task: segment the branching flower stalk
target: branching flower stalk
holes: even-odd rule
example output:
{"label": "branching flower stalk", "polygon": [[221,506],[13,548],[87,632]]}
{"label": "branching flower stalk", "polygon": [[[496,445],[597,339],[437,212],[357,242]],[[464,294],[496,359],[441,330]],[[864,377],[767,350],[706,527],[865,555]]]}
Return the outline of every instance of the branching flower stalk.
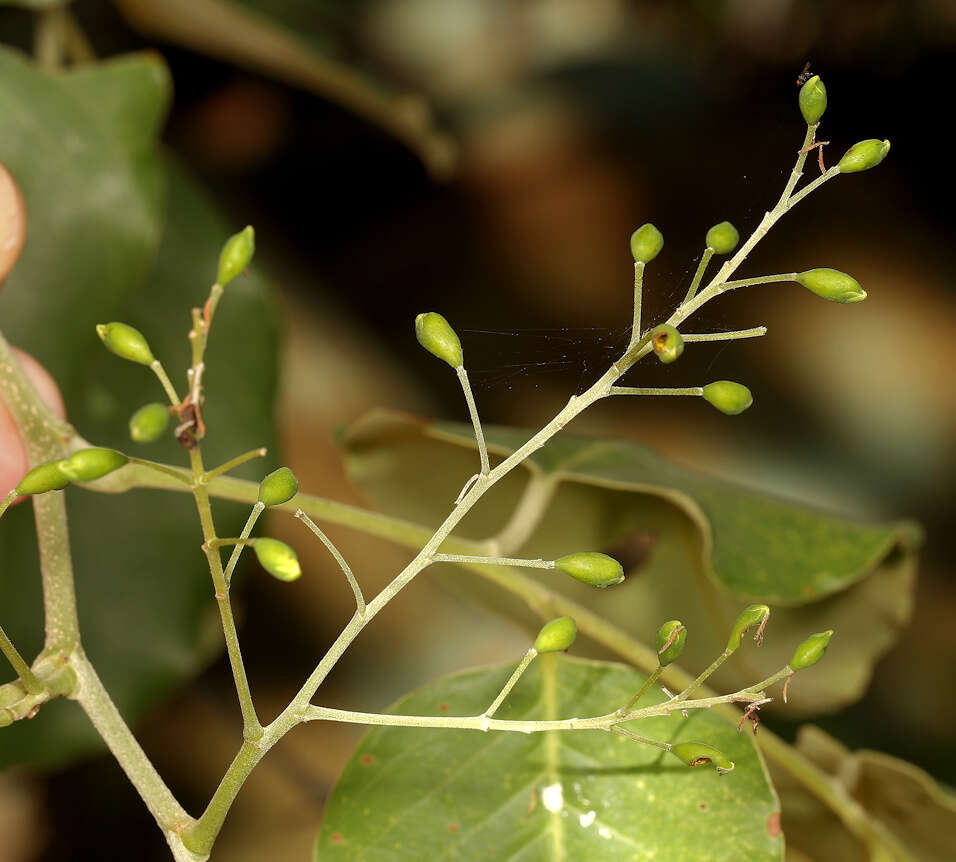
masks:
{"label": "branching flower stalk", "polygon": [[[434,532],[339,504],[296,497],[298,486],[287,467],[263,479],[245,528],[236,540],[217,537],[209,495],[248,499],[246,485],[223,474],[265,451],[258,448],[207,472],[201,453],[204,353],[215,311],[227,284],[247,267],[255,246],[251,227],[228,240],[221,256],[218,277],[203,308],[193,309],[187,396],[182,400],[140,332],[117,322],[97,327],[105,345],[119,356],[153,369],[180,420],[175,436],[189,453],[189,472],[137,459],[102,484],[102,491],[147,485],[191,490],[197,506],[209,568],[243,720],[243,742],[202,816],[194,820],[181,808],[153,768],[117,712],[80,647],[62,491],[71,481],[95,481],[132,460],[116,453],[95,456],[110,467],[78,473],[69,451],[109,453],[113,450],[85,449],[72,428],[35,409],[36,398],[0,338],[0,390],[28,443],[33,479],[32,491],[20,484],[5,500],[4,509],[17,493],[33,493],[40,536],[48,647],[30,670],[4,633],[0,644],[18,675],[25,697],[40,698],[65,694],[79,701],[148,805],[178,859],[205,860],[235,798],[252,769],[278,740],[299,723],[321,720],[377,725],[488,730],[529,733],[559,730],[603,730],[669,751],[692,766],[710,764],[725,773],[734,765],[706,743],[672,744],[639,736],[622,723],[679,711],[746,704],[750,710],[769,701],[765,689],[820,660],[832,632],[817,633],[798,647],[790,663],[766,679],[731,694],[713,695],[701,686],[737,646],[756,605],[741,614],[727,649],[694,681],[667,667],[680,655],[686,633],[678,620],[663,624],[654,654],[603,620],[514,571],[506,578],[488,574],[495,566],[557,569],[595,587],[608,587],[624,579],[619,563],[593,551],[550,560],[496,556],[520,545],[553,495],[554,482],[531,483],[508,528],[486,543],[465,542],[451,535],[460,522],[492,487],[588,407],[611,395],[699,395],[727,414],[739,413],[752,403],[747,387],[726,381],[676,390],[617,386],[621,376],[652,351],[664,363],[677,359],[686,343],[740,339],[765,335],[765,326],[730,332],[681,335],[677,327],[713,298],[740,287],[794,280],[821,296],[839,302],[857,302],[866,295],[852,277],[829,269],[729,280],[767,231],[799,201],[839,173],[865,170],[878,164],[889,150],[888,142],[864,141],[852,148],[838,164],[796,193],[819,120],[804,114],[809,126],[794,167],[777,204],[702,290],[697,291],[712,256],[733,252],[740,239],[727,221],[710,229],[701,261],[684,300],[664,323],[643,331],[641,317],[644,271],[663,246],[663,237],[653,225],[644,225],[630,238],[635,268],[632,338],[624,352],[587,391],[571,397],[563,409],[520,447],[492,468],[457,336],[443,317],[433,312],[418,316],[415,333],[424,347],[453,367],[461,383],[480,455],[480,471],[469,480],[445,521]],[[312,704],[312,699],[334,666],[366,625],[423,570],[440,561],[476,570],[524,598],[536,610],[572,608],[587,632],[652,673],[645,685],[622,708],[600,716],[542,721],[501,720],[494,715],[539,653],[567,649],[578,629],[569,615],[548,622],[497,697],[481,715],[464,717],[392,715],[335,710]],[[259,722],[245,671],[230,600],[230,579],[244,547],[258,540],[249,538],[261,511],[271,506],[294,512],[335,557],[353,590],[357,611],[285,709],[266,727]],[[379,594],[367,602],[350,566],[305,510],[312,508],[315,515],[404,541],[415,535],[416,555]],[[817,774],[792,751],[772,742],[776,757],[838,811],[854,832],[903,860],[906,856],[844,800],[834,800]],[[641,696],[658,679],[682,679],[683,691],[656,705],[639,707]],[[223,568],[220,547],[234,545],[229,563]],[[13,720],[25,716],[5,705]],[[279,565],[273,573],[288,580]]]}

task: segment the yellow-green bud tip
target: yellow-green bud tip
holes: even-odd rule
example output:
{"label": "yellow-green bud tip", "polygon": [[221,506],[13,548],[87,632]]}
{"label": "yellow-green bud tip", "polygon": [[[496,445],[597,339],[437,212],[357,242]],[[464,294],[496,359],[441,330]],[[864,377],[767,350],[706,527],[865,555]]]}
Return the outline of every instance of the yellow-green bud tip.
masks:
{"label": "yellow-green bud tip", "polygon": [[634,231],[630,239],[630,245],[633,257],[636,262],[645,264],[651,262],[662,250],[664,243],[663,234],[652,224],[646,223]]}
{"label": "yellow-green bud tip", "polygon": [[153,442],[160,438],[168,426],[170,418],[169,408],[160,403],[154,402],[145,405],[138,409],[129,420],[129,431],[131,439],[136,443],[145,444]]}
{"label": "yellow-green bud tip", "polygon": [[577,632],[575,621],[571,617],[565,616],[553,620],[545,624],[540,631],[534,643],[535,650],[540,654],[567,650],[575,640]]}
{"label": "yellow-green bud tip", "polygon": [[260,563],[267,572],[279,580],[289,582],[296,580],[302,573],[298,558],[294,550],[284,542],[270,538],[256,538],[253,543],[253,548]]}
{"label": "yellow-green bud tip", "polygon": [[730,381],[716,381],[703,387],[702,395],[705,400],[717,409],[728,415],[737,415],[743,412],[751,406],[753,402],[752,394],[749,389],[741,384]]}
{"label": "yellow-green bud tip", "polygon": [[144,336],[137,329],[118,321],[105,324],[96,325],[96,332],[108,350],[120,357],[136,363],[148,366],[154,361],[154,357]]}
{"label": "yellow-green bud tip", "polygon": [[705,743],[695,742],[685,742],[672,745],[670,749],[670,753],[691,767],[712,766],[721,774],[732,771],[735,767],[734,762],[729,760],[721,751]]}
{"label": "yellow-green bud tip", "polygon": [[679,658],[683,651],[687,635],[687,630],[679,620],[671,620],[660,626],[656,635],[656,647],[660,665],[664,667]]}
{"label": "yellow-green bud tip", "polygon": [[299,486],[296,477],[288,467],[281,467],[266,476],[260,483],[258,494],[258,501],[268,507],[277,506],[289,501],[297,494]]}
{"label": "yellow-green bud tip", "polygon": [[433,312],[420,313],[415,320],[415,331],[418,342],[427,350],[435,356],[443,360],[456,369],[463,365],[463,353],[459,338],[449,323],[441,314]]}
{"label": "yellow-green bud tip", "polygon": [[770,613],[769,606],[761,604],[751,604],[738,617],[733,626],[726,649],[727,652],[733,652],[740,646],[743,635],[753,626],[759,626],[755,639],[759,644],[762,640],[762,632]]}
{"label": "yellow-green bud tip", "polygon": [[830,301],[847,304],[861,301],[866,298],[867,294],[856,280],[847,274],[831,268],[818,268],[797,274],[796,281],[815,294]]}
{"label": "yellow-green bud tip", "polygon": [[653,349],[659,360],[663,363],[668,364],[673,362],[680,357],[684,349],[684,342],[678,330],[670,324],[660,324],[651,331],[650,339]]}
{"label": "yellow-green bud tip", "polygon": [[817,663],[823,657],[834,630],[828,630],[810,636],[797,647],[789,664],[790,668],[795,671],[809,667]]}
{"label": "yellow-green bud tip", "polygon": [[798,103],[804,119],[808,125],[814,125],[819,122],[827,106],[827,95],[825,86],[818,75],[815,75],[804,83],[799,92]]}
{"label": "yellow-green bud tip", "polygon": [[243,230],[229,238],[223,246],[219,259],[217,281],[220,286],[224,287],[247,268],[252,258],[255,250],[255,238],[253,226],[247,226]]}
{"label": "yellow-green bud tip", "polygon": [[739,233],[735,227],[728,221],[724,221],[710,228],[707,233],[705,239],[706,245],[711,248],[718,254],[727,254],[733,251],[739,243]]}
{"label": "yellow-green bud tip", "polygon": [[621,583],[625,578],[623,568],[619,562],[610,556],[597,552],[580,552],[564,556],[554,561],[555,568],[583,583],[599,588],[606,588]]}

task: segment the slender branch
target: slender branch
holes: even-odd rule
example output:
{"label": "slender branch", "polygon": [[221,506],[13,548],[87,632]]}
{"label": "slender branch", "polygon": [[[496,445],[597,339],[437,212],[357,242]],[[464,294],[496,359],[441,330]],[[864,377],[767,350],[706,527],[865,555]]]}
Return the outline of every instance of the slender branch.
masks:
{"label": "slender branch", "polygon": [[[258,501],[253,506],[252,510],[239,536],[223,574],[227,590],[231,583],[233,573],[243,549],[246,545],[250,534],[261,513],[265,508],[264,504]],[[214,540],[209,542],[210,548],[215,550],[222,544],[222,540]]]}
{"label": "slender branch", "polygon": [[490,471],[490,467],[487,449],[472,390],[468,378],[466,369],[461,364],[456,370],[466,401],[470,417],[473,425],[476,441],[479,451],[481,470],[481,474],[487,476]]}
{"label": "slender branch", "polygon": [[532,646],[525,654],[509,679],[494,700],[485,711],[483,715],[489,719],[495,714],[523,674],[538,654],[537,650]]}
{"label": "slender branch", "polygon": [[609,730],[611,732],[629,739],[636,742],[658,748],[666,751],[670,751],[672,747],[671,743],[666,743],[642,736],[635,733],[627,728],[619,726],[612,726]]}
{"label": "slender branch", "polygon": [[643,275],[646,264],[642,261],[635,261],[634,268],[634,290],[633,311],[630,344],[634,344],[641,337],[642,321],[642,305]]}
{"label": "slender branch", "polygon": [[0,516],[1,518],[7,509],[18,496],[15,487],[0,503]]}
{"label": "slender branch", "polygon": [[181,401],[162,364],[157,358],[148,366],[152,369],[163,387],[170,402],[174,406],[181,405]]}
{"label": "slender branch", "polygon": [[320,540],[333,556],[344,574],[354,594],[358,616],[364,617],[366,609],[366,602],[362,590],[349,565],[335,545],[301,508],[295,512],[295,517],[302,521]]}
{"label": "slender branch", "polygon": [[43,691],[43,685],[34,674],[4,630],[0,625],[0,650],[7,659],[29,695],[40,695]]}
{"label": "slender branch", "polygon": [[705,271],[709,263],[715,252],[714,248],[707,246],[704,251],[697,269],[683,302],[686,303],[693,299],[696,293]]}
{"label": "slender branch", "polygon": [[810,183],[799,192],[793,195],[788,201],[788,209],[793,207],[800,201],[828,181],[841,173],[839,166],[833,166],[815,180]]}
{"label": "slender branch", "polygon": [[685,700],[707,680],[730,656],[732,652],[725,649],[721,655],[716,658],[709,667],[704,670],[696,679],[679,694],[675,699],[679,702]]}
{"label": "slender branch", "polygon": [[685,343],[721,341],[730,340],[746,339],[763,336],[767,333],[767,329],[764,325],[752,328],[743,330],[713,333],[691,334],[686,334],[682,333],[682,338]]}
{"label": "slender branch", "polygon": [[648,676],[642,686],[620,711],[622,715],[630,711],[640,700],[646,692],[660,677],[663,671],[663,666],[658,665]]}
{"label": "slender branch", "polygon": [[554,569],[554,560],[493,557],[439,553],[432,556],[432,563],[471,563],[487,565],[510,566],[544,569]]}
{"label": "slender branch", "polygon": [[612,386],[610,389],[610,395],[635,395],[639,396],[643,395],[660,396],[701,396],[703,392],[703,387],[670,388],[626,387],[622,386]]}
{"label": "slender branch", "polygon": [[796,280],[797,273],[788,273],[762,276],[740,280],[728,281],[723,282],[721,292],[733,290],[741,287],[781,282],[792,282]]}
{"label": "slender branch", "polygon": [[69,662],[77,676],[77,685],[72,696],[81,706],[140,795],[158,824],[165,830],[176,831],[183,829],[194,821],[177,802],[151,763],[113,703],[91,664],[79,646],[70,655]]}
{"label": "slender branch", "polygon": [[130,457],[130,463],[139,465],[147,469],[170,476],[178,482],[183,483],[188,489],[192,484],[192,479],[187,471],[149,460],[134,457]]}
{"label": "slender branch", "polygon": [[228,655],[243,719],[243,735],[246,740],[257,740],[262,734],[262,727],[257,716],[243,662],[237,631],[229,597],[229,590],[218,549],[211,548],[208,544],[216,535],[207,488],[201,481],[204,471],[200,449],[198,445],[189,452],[194,479],[193,494],[201,522],[204,540],[204,548],[213,582]]}
{"label": "slender branch", "polygon": [[207,482],[212,479],[228,472],[244,463],[259,457],[265,456],[268,450],[264,447],[260,447],[249,451],[230,460],[211,470],[207,471],[205,477]]}

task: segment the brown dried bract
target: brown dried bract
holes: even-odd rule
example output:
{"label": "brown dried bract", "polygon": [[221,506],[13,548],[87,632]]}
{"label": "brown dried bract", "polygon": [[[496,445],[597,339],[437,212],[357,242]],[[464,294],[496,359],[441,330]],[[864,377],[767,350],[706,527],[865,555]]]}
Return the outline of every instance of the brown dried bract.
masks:
{"label": "brown dried bract", "polygon": [[19,188],[8,170],[0,162],[0,287],[18,259],[25,241],[27,218],[25,203]]}

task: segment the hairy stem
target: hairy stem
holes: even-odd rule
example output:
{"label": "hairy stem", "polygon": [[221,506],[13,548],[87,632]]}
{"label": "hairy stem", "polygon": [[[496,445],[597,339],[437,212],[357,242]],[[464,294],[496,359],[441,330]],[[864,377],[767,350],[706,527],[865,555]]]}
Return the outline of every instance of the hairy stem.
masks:
{"label": "hairy stem", "polygon": [[43,686],[32,671],[0,624],[0,651],[7,659],[22,683],[24,688],[28,694],[37,695],[43,693]]}
{"label": "hairy stem", "polygon": [[357,612],[360,617],[365,616],[366,602],[362,590],[350,567],[338,549],[325,533],[299,508],[295,513],[295,517],[303,521],[306,525],[320,540],[337,562],[353,592],[356,603]]}
{"label": "hairy stem", "polygon": [[708,264],[715,253],[715,249],[707,245],[704,251],[697,269],[684,299],[684,304],[694,298]]}

